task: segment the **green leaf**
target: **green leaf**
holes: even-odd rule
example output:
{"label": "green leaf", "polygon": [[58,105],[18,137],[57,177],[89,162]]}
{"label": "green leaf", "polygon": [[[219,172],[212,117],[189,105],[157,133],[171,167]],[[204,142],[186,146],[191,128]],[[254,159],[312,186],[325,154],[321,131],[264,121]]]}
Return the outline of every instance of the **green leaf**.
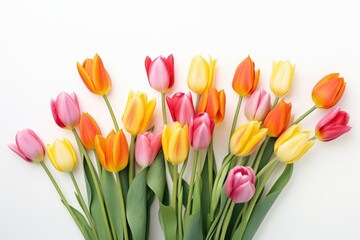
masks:
{"label": "green leaf", "polygon": [[147,184],[150,189],[154,192],[160,202],[163,200],[166,183],[166,176],[164,160],[163,152],[161,151],[160,151],[154,161],[149,168],[147,174]]}
{"label": "green leaf", "polygon": [[128,178],[129,172],[129,165],[127,165],[127,167],[119,172],[118,175],[119,173],[120,183],[121,181],[121,186],[123,193],[124,199],[127,199],[127,194],[129,187],[129,176]]}
{"label": "green leaf", "polygon": [[184,224],[184,240],[203,239],[204,239],[202,227],[202,218],[200,209],[192,213],[191,215],[185,215]]}
{"label": "green leaf", "polygon": [[[187,205],[187,200],[189,192],[189,184],[183,179],[182,179],[183,195],[182,203],[185,208]],[[168,166],[171,178],[173,179],[173,167],[175,167],[171,164],[168,164]]]}
{"label": "green leaf", "polygon": [[140,240],[146,240],[147,222],[147,205],[146,203],[147,199],[147,195],[146,190],[147,188],[146,184],[147,178],[147,168],[145,168],[136,175],[131,184],[128,192],[127,199],[126,213],[129,226],[131,230],[133,239]]}
{"label": "green leaf", "polygon": [[274,150],[274,145],[277,139],[278,138],[272,137],[271,137],[267,143],[266,147],[264,151],[260,162],[258,171],[260,171],[269,161],[273,154]]}
{"label": "green leaf", "polygon": [[175,210],[172,207],[163,205],[160,201],[159,203],[160,209],[159,208],[160,216],[160,223],[162,227],[163,231],[165,235],[165,239],[173,240],[177,239],[177,222]]}
{"label": "green leaf", "polygon": [[288,164],[285,168],[283,172],[279,177],[267,195],[267,196],[262,199],[256,204],[244,234],[243,240],[251,240],[264,219],[266,215],[278,197],[289,181],[291,177],[293,169],[293,164]]}

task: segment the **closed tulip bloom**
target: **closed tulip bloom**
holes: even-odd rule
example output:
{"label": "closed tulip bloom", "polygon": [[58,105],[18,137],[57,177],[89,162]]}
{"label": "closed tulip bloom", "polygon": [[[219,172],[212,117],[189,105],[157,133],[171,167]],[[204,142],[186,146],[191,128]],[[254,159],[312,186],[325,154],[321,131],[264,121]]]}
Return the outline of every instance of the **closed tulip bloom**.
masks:
{"label": "closed tulip bloom", "polygon": [[83,64],[77,63],[77,68],[81,78],[88,89],[91,92],[98,95],[102,96],[107,94],[111,89],[112,83],[110,78],[107,72],[99,55],[97,54],[96,53],[93,59],[88,59],[84,60]]}
{"label": "closed tulip bloom", "polygon": [[77,162],[77,159],[75,151],[72,145],[68,140],[64,138],[65,139],[59,140],[61,139],[56,139],[52,145],[48,144],[47,147],[47,153],[51,162],[56,169],[61,172],[69,172],[73,171],[76,166]]}
{"label": "closed tulip bloom", "polygon": [[129,153],[128,147],[128,143],[124,134],[121,129],[116,132],[112,130],[105,139],[102,135],[97,135],[95,139],[95,150],[99,158],[101,164],[107,171],[116,173],[122,170],[127,166]]}
{"label": "closed tulip bloom", "polygon": [[255,183],[256,179],[255,174],[252,168],[244,166],[236,166],[229,171],[225,184],[225,191],[227,196],[235,203],[245,203],[251,200],[255,192]]}
{"label": "closed tulip bloom", "polygon": [[88,149],[95,149],[95,145],[94,144],[96,135],[101,135],[101,131],[97,123],[96,122],[89,113],[82,113],[80,118],[79,127],[80,137],[85,148]]}
{"label": "closed tulip bloom", "polygon": [[152,132],[146,132],[138,135],[136,139],[135,151],[135,155],[136,161],[141,167],[146,167],[151,165],[159,151],[161,147],[161,143],[162,131],[158,131],[154,133]]}
{"label": "closed tulip bloom", "polygon": [[43,161],[45,154],[45,147],[41,139],[30,129],[25,129],[20,131],[16,133],[15,139],[16,143],[14,144],[9,144],[8,147],[18,155],[26,161],[31,162],[39,162]]}
{"label": "closed tulip bloom", "polygon": [[271,137],[277,137],[281,135],[287,128],[288,127],[291,115],[291,103],[287,103],[282,99],[267,115],[265,118],[264,123],[264,127],[269,129],[268,130],[268,135]]}
{"label": "closed tulip bloom", "polygon": [[211,88],[203,93],[201,96],[198,106],[197,113],[203,112],[207,112],[212,119],[214,119],[215,123],[218,124],[222,122],[224,118],[225,114],[226,96],[224,90],[217,91],[215,88]]}
{"label": "closed tulip bloom", "polygon": [[72,129],[76,127],[78,125],[80,118],[80,110],[76,94],[74,92],[70,95],[64,92],[63,92],[58,95],[58,96],[56,100],[51,99],[51,108],[53,117],[57,125],[62,128]]}
{"label": "closed tulip bloom", "polygon": [[203,57],[199,55],[200,56],[195,56],[192,60],[189,70],[187,79],[188,87],[193,91],[198,94],[201,94],[212,86],[213,79],[216,62],[216,60],[212,60],[211,56],[208,63]]}
{"label": "closed tulip bloom", "polygon": [[271,109],[271,98],[269,93],[268,93],[264,90],[256,90],[248,99],[244,107],[244,113],[246,117],[249,121],[253,120],[258,121],[263,121],[264,119]]}
{"label": "closed tulip bloom", "polygon": [[310,135],[310,131],[301,131],[300,125],[296,124],[290,127],[279,137],[275,143],[274,148],[274,152],[278,159],[286,164],[290,164],[295,162],[303,156],[313,145],[314,141],[309,139]]}
{"label": "closed tulip bloom", "polygon": [[292,65],[290,61],[288,59],[287,61],[283,61],[273,62],[273,70],[270,82],[270,86],[271,90],[277,97],[281,97],[288,93],[289,90],[292,84],[295,69],[295,65]]}
{"label": "closed tulip bloom", "polygon": [[174,164],[179,164],[185,161],[187,157],[189,150],[188,126],[188,125],[183,126],[178,122],[176,122],[171,125],[166,124],[163,128],[162,137],[162,146],[163,150],[166,160]]}
{"label": "closed tulip bloom", "polygon": [[257,121],[251,121],[242,125],[234,131],[231,137],[230,142],[230,150],[232,154],[241,157],[251,155],[257,148],[261,143],[266,136],[267,132],[267,128],[261,128],[261,123]]}
{"label": "closed tulip bloom", "polygon": [[317,125],[315,130],[316,134],[316,138],[322,141],[327,142],[325,141],[330,141],[337,138],[347,132],[350,131],[351,127],[347,125],[350,117],[348,113],[344,111],[343,111],[338,107],[331,111],[322,118]]}
{"label": "closed tulip bloom", "polygon": [[127,103],[122,119],[125,128],[130,134],[135,135],[139,134],[145,131],[149,124],[151,120],[156,104],[155,99],[148,101],[147,94],[140,92],[134,93],[136,92],[131,91],[128,97]]}
{"label": "closed tulip bloom", "polygon": [[204,149],[208,147],[212,138],[213,133],[215,124],[213,119],[211,119],[209,115],[205,112],[206,113],[198,113],[195,117],[191,119],[189,126],[189,137],[191,146],[198,150]]}
{"label": "closed tulip bloom", "polygon": [[246,96],[250,95],[256,90],[260,73],[260,69],[255,72],[255,65],[249,55],[248,57],[241,62],[237,67],[234,75],[232,83],[232,87],[236,93],[240,95],[241,96]]}
{"label": "closed tulip bloom", "polygon": [[171,97],[166,97],[166,101],[173,120],[174,122],[177,121],[184,125],[189,123],[191,118],[194,116],[194,107],[191,93],[189,92],[186,94],[181,92],[177,92],[170,98]]}
{"label": "closed tulip bloom", "polygon": [[169,91],[167,90],[171,89],[174,83],[174,59],[172,54],[170,54],[167,58],[160,56],[151,61],[151,58],[147,56],[145,60],[145,66],[149,83],[152,88],[158,91],[163,93]]}
{"label": "closed tulip bloom", "polygon": [[328,75],[323,78],[317,83],[313,89],[312,94],[312,98],[314,103],[316,107],[321,108],[328,109],[334,106],[339,101],[342,96],[345,89],[346,83],[345,83],[343,78],[339,77],[339,73],[333,73]]}

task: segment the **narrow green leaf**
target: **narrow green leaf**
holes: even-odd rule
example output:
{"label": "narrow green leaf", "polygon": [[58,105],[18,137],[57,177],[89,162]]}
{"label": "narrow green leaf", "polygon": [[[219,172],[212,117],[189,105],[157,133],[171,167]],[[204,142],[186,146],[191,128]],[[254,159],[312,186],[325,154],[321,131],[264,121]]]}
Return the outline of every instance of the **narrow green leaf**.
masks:
{"label": "narrow green leaf", "polygon": [[173,240],[177,239],[177,222],[175,210],[172,207],[163,205],[160,201],[159,203],[160,209],[159,208],[160,216],[160,223],[162,227],[163,231],[165,235],[165,239]]}
{"label": "narrow green leaf", "polygon": [[147,177],[147,184],[149,188],[153,191],[159,200],[159,202],[163,200],[166,183],[166,176],[164,158],[163,153],[164,152],[160,151],[154,161],[151,165],[148,170]]}
{"label": "narrow green leaf", "polygon": [[203,239],[204,239],[204,237],[202,227],[202,218],[200,209],[190,214],[192,215],[186,215],[185,213],[184,226],[184,240]]}
{"label": "narrow green leaf", "polygon": [[124,169],[122,170],[118,173],[120,178],[122,191],[123,191],[124,199],[127,199],[127,194],[129,187],[129,176],[128,178],[129,172],[129,165]]}
{"label": "narrow green leaf", "polygon": [[271,137],[267,143],[267,144],[262,157],[260,162],[258,171],[259,171],[268,163],[271,158],[274,151],[274,145],[277,138],[273,137]]}

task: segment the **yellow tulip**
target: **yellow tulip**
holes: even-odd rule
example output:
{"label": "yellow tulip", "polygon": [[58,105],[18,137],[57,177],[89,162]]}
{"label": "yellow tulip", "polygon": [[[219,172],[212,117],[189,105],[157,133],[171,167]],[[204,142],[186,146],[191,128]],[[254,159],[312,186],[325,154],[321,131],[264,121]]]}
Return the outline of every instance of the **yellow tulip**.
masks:
{"label": "yellow tulip", "polygon": [[47,147],[47,153],[51,162],[56,169],[61,172],[71,172],[75,168],[77,161],[76,154],[72,145],[68,140],[64,138],[63,140],[57,139],[54,141],[53,145],[48,144]]}
{"label": "yellow tulip", "polygon": [[164,125],[162,136],[162,144],[163,150],[166,160],[174,164],[179,164],[183,162],[187,157],[189,150],[190,144],[189,146],[188,129],[188,125],[183,126],[178,122],[176,122],[171,125]]}
{"label": "yellow tulip", "polygon": [[187,83],[188,83],[188,87],[193,91],[198,94],[202,94],[205,91],[209,89],[212,85],[214,73],[216,62],[216,60],[213,60],[210,56],[209,63],[201,56],[200,55],[194,57],[191,62],[188,74]]}
{"label": "yellow tulip", "polygon": [[277,97],[281,97],[285,95],[289,90],[292,84],[295,69],[295,65],[292,65],[290,61],[288,59],[287,61],[283,61],[273,62],[273,70],[270,82],[270,86],[271,90]]}
{"label": "yellow tulip", "polygon": [[133,135],[137,135],[143,133],[147,128],[151,120],[155,107],[156,103],[155,99],[148,101],[147,94],[140,92],[134,93],[136,92],[131,91],[128,97],[127,105],[126,106],[122,119],[125,128],[129,133]]}
{"label": "yellow tulip", "polygon": [[290,127],[279,137],[275,143],[274,148],[274,152],[278,159],[284,163],[289,164],[293,163],[302,157],[314,144],[314,140],[309,139],[310,135],[310,131],[301,131],[300,125],[297,124]]}

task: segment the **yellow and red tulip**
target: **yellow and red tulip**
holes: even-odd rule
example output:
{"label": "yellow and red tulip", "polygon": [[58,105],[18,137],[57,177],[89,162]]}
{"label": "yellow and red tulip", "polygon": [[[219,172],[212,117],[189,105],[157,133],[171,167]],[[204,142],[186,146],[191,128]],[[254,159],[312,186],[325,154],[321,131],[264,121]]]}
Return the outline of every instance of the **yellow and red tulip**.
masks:
{"label": "yellow and red tulip", "polygon": [[47,147],[47,153],[50,160],[53,165],[58,171],[63,172],[69,172],[73,171],[76,166],[77,162],[77,159],[75,151],[70,141],[64,138],[65,139],[59,140],[61,139],[56,139],[52,145],[48,144]]}
{"label": "yellow and red tulip", "polygon": [[215,88],[210,88],[210,89],[204,92],[201,96],[198,106],[197,113],[206,112],[207,112],[212,119],[214,119],[216,125],[222,122],[224,118],[225,114],[226,96],[224,90],[217,91]]}
{"label": "yellow and red tulip", "polygon": [[277,137],[283,133],[287,128],[288,127],[291,115],[291,103],[287,103],[282,99],[267,115],[264,121],[264,127],[269,129],[268,130],[268,135],[271,137]]}
{"label": "yellow and red tulip", "polygon": [[212,86],[213,81],[216,62],[216,60],[212,60],[211,56],[208,63],[203,57],[199,55],[194,57],[191,62],[188,74],[187,83],[188,83],[188,87],[193,91],[198,94],[201,94]]}
{"label": "yellow and red tulip", "polygon": [[188,157],[189,148],[188,125],[182,126],[178,121],[170,125],[165,124],[163,128],[162,137],[162,146],[163,150],[166,160],[174,164],[179,164],[183,162]]}
{"label": "yellow and red tulip", "polygon": [[255,65],[249,55],[248,57],[243,60],[237,67],[233,78],[232,84],[232,88],[233,88],[235,92],[241,96],[246,96],[250,95],[256,90],[260,73],[260,69],[255,72]]}

